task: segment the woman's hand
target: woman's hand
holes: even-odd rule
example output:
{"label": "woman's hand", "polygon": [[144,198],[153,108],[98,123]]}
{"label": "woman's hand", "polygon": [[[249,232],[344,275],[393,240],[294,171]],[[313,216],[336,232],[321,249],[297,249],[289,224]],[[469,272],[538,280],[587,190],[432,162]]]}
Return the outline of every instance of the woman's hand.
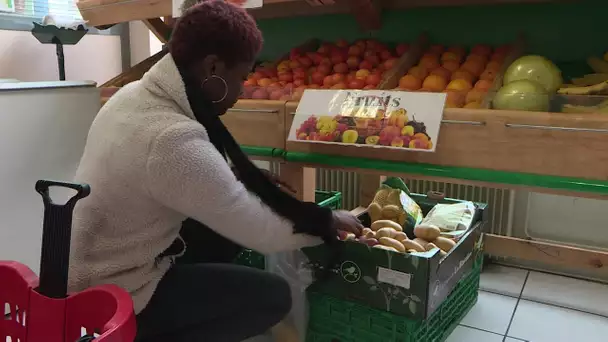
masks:
{"label": "woman's hand", "polygon": [[340,230],[353,233],[357,236],[360,236],[362,231],[363,227],[362,223],[360,222],[358,218],[348,211],[342,210],[333,211],[333,226],[336,230]]}

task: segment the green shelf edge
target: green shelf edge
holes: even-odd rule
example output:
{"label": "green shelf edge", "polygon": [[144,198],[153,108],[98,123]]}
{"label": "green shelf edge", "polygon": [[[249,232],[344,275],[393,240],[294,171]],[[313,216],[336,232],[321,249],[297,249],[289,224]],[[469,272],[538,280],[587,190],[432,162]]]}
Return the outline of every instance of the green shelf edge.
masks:
{"label": "green shelf edge", "polygon": [[575,178],[492,170],[461,167],[442,166],[429,164],[409,163],[340,156],[294,152],[286,152],[284,156],[287,162],[311,163],[332,166],[347,167],[403,173],[455,179],[536,187],[600,194],[608,194],[608,181],[594,180]]}
{"label": "green shelf edge", "polygon": [[277,148],[252,146],[241,145],[241,149],[248,155],[253,156],[270,157],[279,158],[283,158],[285,154],[285,150]]}

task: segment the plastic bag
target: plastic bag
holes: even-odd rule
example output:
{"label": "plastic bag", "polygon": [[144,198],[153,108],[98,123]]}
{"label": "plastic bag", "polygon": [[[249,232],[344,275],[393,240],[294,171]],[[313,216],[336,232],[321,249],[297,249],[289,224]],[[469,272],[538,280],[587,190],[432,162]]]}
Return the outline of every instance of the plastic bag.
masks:
{"label": "plastic bag", "polygon": [[294,251],[278,253],[267,256],[267,270],[284,278],[289,283],[292,294],[292,309],[288,318],[293,323],[299,334],[301,341],[305,341],[308,319],[308,304],[306,296],[306,288],[314,282],[313,271],[307,267],[308,259],[303,251],[298,250]]}

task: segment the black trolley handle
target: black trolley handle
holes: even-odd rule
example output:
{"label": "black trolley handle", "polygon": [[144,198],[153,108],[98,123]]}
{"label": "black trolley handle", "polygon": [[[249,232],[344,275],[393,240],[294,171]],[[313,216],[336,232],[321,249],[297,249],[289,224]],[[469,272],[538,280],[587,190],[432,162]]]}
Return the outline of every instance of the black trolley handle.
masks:
{"label": "black trolley handle", "polygon": [[[46,297],[59,299],[67,297],[67,292],[71,230],[73,211],[76,204],[80,199],[87,197],[90,193],[90,187],[86,184],[79,184],[45,180],[40,180],[36,182],[35,189],[42,197],[44,205],[44,215],[42,241],[39,284],[38,292]],[[72,189],[78,192],[64,204],[60,204],[54,203],[49,194],[50,187],[60,187]]]}

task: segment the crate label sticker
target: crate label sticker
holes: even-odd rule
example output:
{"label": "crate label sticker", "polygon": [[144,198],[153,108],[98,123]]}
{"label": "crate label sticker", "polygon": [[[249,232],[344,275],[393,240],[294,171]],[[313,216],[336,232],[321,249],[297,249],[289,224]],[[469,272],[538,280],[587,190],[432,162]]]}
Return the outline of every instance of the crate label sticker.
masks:
{"label": "crate label sticker", "polygon": [[406,289],[410,289],[412,275],[410,274],[397,271],[381,267],[378,267],[378,274],[377,278],[378,282],[386,283]]}
{"label": "crate label sticker", "polygon": [[287,140],[310,143],[347,145],[365,148],[382,148],[428,152],[435,152],[446,98],[446,93],[407,92],[386,90],[328,90],[308,89],[303,94],[299,102]]}

